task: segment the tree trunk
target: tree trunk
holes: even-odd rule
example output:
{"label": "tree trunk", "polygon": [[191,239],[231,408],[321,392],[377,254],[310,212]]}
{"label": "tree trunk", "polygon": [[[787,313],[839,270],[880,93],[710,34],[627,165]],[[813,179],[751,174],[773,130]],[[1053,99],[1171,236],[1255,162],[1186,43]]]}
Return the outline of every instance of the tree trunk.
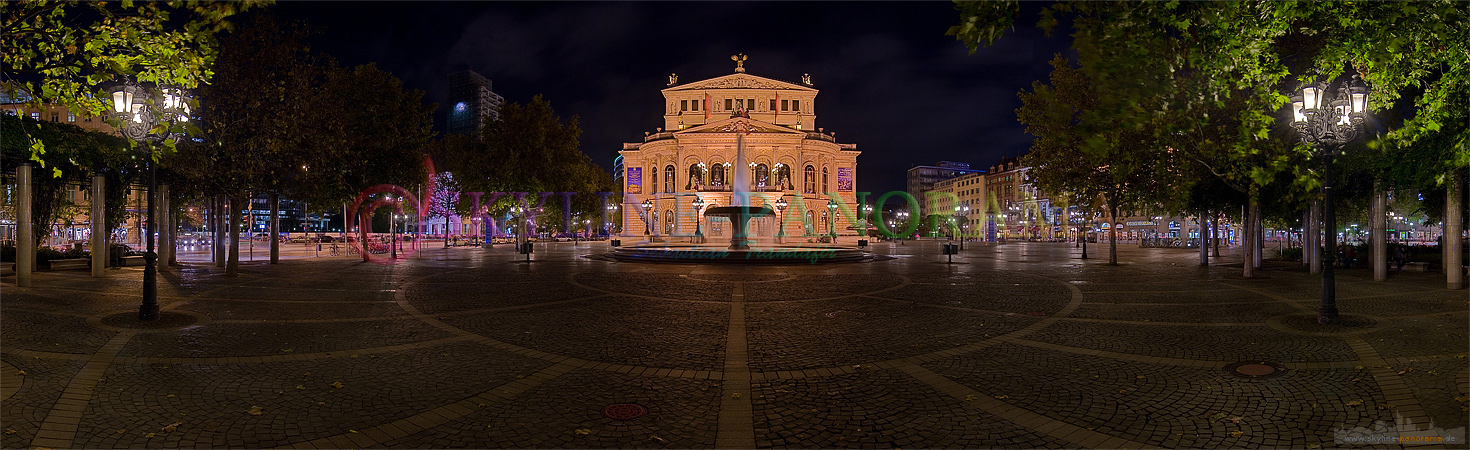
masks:
{"label": "tree trunk", "polygon": [[1209,222],[1207,218],[1208,212],[1202,211],[1198,219],[1198,228],[1199,264],[1202,267],[1209,267]]}
{"label": "tree trunk", "polygon": [[226,241],[227,213],[227,206],[224,200],[224,195],[216,195],[213,201],[215,205],[214,214],[215,225],[214,232],[215,266],[221,268],[226,267],[227,258],[226,251],[227,245]]}
{"label": "tree trunk", "polygon": [[1464,229],[1462,220],[1465,183],[1464,173],[1457,169],[1450,172],[1446,199],[1443,254],[1447,288],[1453,290],[1467,288],[1462,256],[1462,234]]}
{"label": "tree trunk", "polygon": [[1310,234],[1311,238],[1311,261],[1309,270],[1311,274],[1321,274],[1323,263],[1323,243],[1322,228],[1323,210],[1321,201],[1314,201],[1311,205],[1311,230]]}
{"label": "tree trunk", "polygon": [[1312,240],[1311,233],[1312,229],[1311,225],[1312,219],[1312,213],[1310,205],[1302,212],[1302,232],[1301,236],[1302,252],[1301,264],[1310,268],[1311,264]]}
{"label": "tree trunk", "polygon": [[1219,214],[1215,214],[1211,216],[1211,231],[1213,235],[1211,240],[1213,249],[1213,257],[1220,258],[1220,242],[1223,238],[1223,233],[1220,232],[1219,219]]}
{"label": "tree trunk", "polygon": [[1244,208],[1242,218],[1243,218],[1244,232],[1240,240],[1242,248],[1243,278],[1254,278],[1256,270],[1254,262],[1257,249],[1255,243],[1255,235],[1254,231],[1256,223],[1252,214],[1255,210],[1256,194],[1256,189],[1253,187],[1249,198],[1248,205]]}
{"label": "tree trunk", "polygon": [[1264,219],[1258,198],[1253,200],[1251,213],[1255,227],[1253,231],[1252,238],[1254,245],[1253,256],[1254,254],[1253,262],[1256,269],[1263,269],[1264,250],[1265,248]]}
{"label": "tree trunk", "polygon": [[1118,208],[1113,201],[1109,201],[1110,205],[1109,206],[1111,215],[1110,232],[1110,248],[1109,265],[1115,266],[1118,265],[1117,256],[1117,241],[1117,222]]}
{"label": "tree trunk", "polygon": [[1379,182],[1375,182],[1374,191],[1369,216],[1372,262],[1375,281],[1386,281],[1388,277],[1388,270],[1386,238],[1386,214],[1387,202],[1386,195]]}
{"label": "tree trunk", "polygon": [[242,195],[237,194],[228,198],[228,204],[224,216],[226,221],[228,232],[228,245],[229,249],[225,275],[232,277],[238,275],[239,265],[239,221],[237,215],[240,208]]}
{"label": "tree trunk", "polygon": [[269,240],[270,264],[276,264],[279,262],[279,247],[278,236],[280,236],[279,225],[279,193],[273,192],[269,198],[270,205],[269,232],[270,230]]}

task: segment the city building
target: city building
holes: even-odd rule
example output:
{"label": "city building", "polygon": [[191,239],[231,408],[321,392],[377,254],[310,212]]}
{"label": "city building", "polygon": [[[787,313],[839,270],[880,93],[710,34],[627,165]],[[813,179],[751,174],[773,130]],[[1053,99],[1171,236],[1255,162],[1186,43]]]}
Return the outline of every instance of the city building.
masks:
{"label": "city building", "polygon": [[449,133],[472,135],[478,137],[482,124],[487,120],[493,120],[499,117],[499,109],[504,102],[502,97],[493,92],[491,81],[473,71],[467,70],[450,74],[447,101],[449,107],[446,127]]}
{"label": "city building", "polygon": [[933,213],[946,216],[955,215],[955,207],[969,207],[963,220],[957,220],[954,226],[960,227],[960,231],[968,235],[974,235],[983,225],[987,205],[986,196],[987,192],[986,185],[987,174],[983,172],[973,172],[936,182],[932,190],[924,191],[923,206],[926,210],[932,209]]}
{"label": "city building", "polygon": [[983,172],[979,170],[971,170],[969,163],[946,161],[941,161],[933,165],[915,166],[907,171],[907,192],[917,200],[921,201],[921,208],[926,207],[923,192],[933,190],[936,183],[963,175]]}
{"label": "city building", "polygon": [[[746,74],[741,57],[733,74],[679,85],[676,74],[669,77],[669,87],[662,90],[665,105],[664,126],[646,134],[641,142],[624,144],[621,151],[623,199],[621,228],[625,235],[643,235],[646,226],[651,235],[693,236],[697,230],[693,200],[699,198],[705,206],[731,206],[733,170],[748,170],[752,206],[766,205],[775,209],[776,200],[784,198],[789,205],[782,218],[751,220],[751,232],[756,236],[804,236],[814,240],[825,234],[858,235],[862,230],[855,226],[856,158],[860,153],[854,144],[839,143],[834,135],[816,126],[815,90],[809,76],[803,75],[801,84]],[[728,236],[728,224],[699,217],[702,236]],[[748,167],[731,167],[736,155],[737,140],[742,140]],[[828,207],[829,195],[837,197],[841,206],[835,214]],[[653,206],[645,211],[643,201]]]}

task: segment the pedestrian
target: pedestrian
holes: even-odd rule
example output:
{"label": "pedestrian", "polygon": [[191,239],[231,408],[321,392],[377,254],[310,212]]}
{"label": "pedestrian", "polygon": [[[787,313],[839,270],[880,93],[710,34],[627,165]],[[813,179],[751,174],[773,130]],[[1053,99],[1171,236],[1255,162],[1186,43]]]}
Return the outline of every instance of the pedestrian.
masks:
{"label": "pedestrian", "polygon": [[1394,265],[1396,271],[1401,271],[1404,264],[1404,254],[1402,246],[1399,244],[1393,244],[1390,256],[1390,264]]}

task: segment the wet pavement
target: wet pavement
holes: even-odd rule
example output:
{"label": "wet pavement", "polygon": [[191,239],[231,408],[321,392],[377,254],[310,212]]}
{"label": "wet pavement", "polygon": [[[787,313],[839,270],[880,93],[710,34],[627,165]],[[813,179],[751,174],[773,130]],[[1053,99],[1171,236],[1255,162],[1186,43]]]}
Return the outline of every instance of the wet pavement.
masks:
{"label": "wet pavement", "polygon": [[1203,269],[1194,250],[1121,247],[1119,266],[1107,266],[1105,247],[1092,247],[1085,262],[1071,243],[969,244],[952,265],[931,242],[877,243],[873,252],[892,259],[828,265],[749,266],[628,263],[587,256],[608,252],[606,242],[538,244],[530,262],[504,244],[492,249],[430,247],[400,264],[383,265],[293,250],[279,265],[247,261],[236,278],[202,261],[163,271],[159,283],[160,321],[138,323],[141,269],[110,269],[103,279],[82,271],[38,272],[32,288],[16,288],[13,275],[0,279],[0,424],[4,448],[362,448],[710,448],[1464,448],[1470,386],[1469,293],[1445,290],[1442,274],[1394,273],[1388,282],[1373,282],[1367,270],[1339,270],[1337,290],[1345,324],[1325,327],[1314,322],[1321,280],[1297,263],[1269,262],[1259,278],[1243,279],[1234,251]]}

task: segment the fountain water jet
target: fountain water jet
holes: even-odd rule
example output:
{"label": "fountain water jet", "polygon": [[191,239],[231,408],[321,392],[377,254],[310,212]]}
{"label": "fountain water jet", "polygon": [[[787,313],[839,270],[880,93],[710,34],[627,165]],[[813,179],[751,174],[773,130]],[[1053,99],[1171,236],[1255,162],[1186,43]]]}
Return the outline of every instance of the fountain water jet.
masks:
{"label": "fountain water jet", "polygon": [[732,197],[730,206],[709,208],[705,213],[705,217],[725,217],[732,223],[732,236],[728,250],[747,250],[751,247],[746,229],[750,219],[758,217],[773,216],[774,212],[768,207],[762,206],[749,206],[749,178],[748,163],[743,154],[743,133],[737,133],[737,149],[734,164]]}

